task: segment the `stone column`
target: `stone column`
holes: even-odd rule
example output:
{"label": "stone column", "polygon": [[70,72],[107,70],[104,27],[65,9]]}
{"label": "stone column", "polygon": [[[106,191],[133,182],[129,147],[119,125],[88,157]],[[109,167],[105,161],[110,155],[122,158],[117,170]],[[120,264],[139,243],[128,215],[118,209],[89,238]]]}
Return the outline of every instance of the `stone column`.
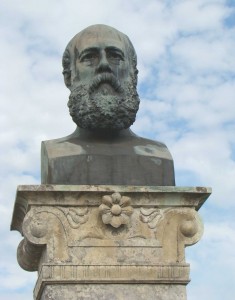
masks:
{"label": "stone column", "polygon": [[200,187],[185,188],[181,187],[100,186],[56,185],[18,186],[11,229],[20,231],[24,238],[18,248],[18,261],[21,267],[28,271],[38,271],[38,277],[34,292],[34,299],[41,300],[51,299],[60,300],[90,299],[119,300],[123,299],[148,300],[156,299],[163,300],[186,300],[186,286],[189,281],[189,265],[185,260],[185,247],[198,242],[203,232],[203,225],[197,212],[211,192],[210,188]]}

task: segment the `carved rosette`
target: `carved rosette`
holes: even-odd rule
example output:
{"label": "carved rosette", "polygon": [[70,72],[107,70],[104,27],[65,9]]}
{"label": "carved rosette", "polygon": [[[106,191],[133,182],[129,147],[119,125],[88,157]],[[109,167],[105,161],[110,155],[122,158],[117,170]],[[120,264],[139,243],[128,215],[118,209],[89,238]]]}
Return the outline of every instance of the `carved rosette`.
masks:
{"label": "carved rosette", "polygon": [[133,212],[133,207],[129,204],[131,204],[131,200],[129,197],[123,196],[122,197],[120,193],[114,193],[111,195],[106,195],[102,197],[102,203],[99,207],[100,212],[102,217],[102,220],[104,224],[109,224],[114,227],[117,228],[121,226],[123,224],[128,224],[130,220],[130,216],[131,216]]}

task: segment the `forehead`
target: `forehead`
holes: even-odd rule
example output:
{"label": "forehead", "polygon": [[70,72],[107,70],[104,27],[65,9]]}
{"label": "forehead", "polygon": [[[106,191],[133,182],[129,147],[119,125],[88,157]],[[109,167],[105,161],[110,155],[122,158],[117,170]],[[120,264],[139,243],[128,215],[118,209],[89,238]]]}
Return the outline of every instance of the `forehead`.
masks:
{"label": "forehead", "polygon": [[91,47],[100,48],[113,47],[118,48],[124,52],[125,52],[125,43],[123,38],[119,32],[112,30],[95,30],[97,31],[91,30],[87,30],[85,31],[84,31],[80,34],[79,35],[76,40],[76,47],[78,50],[80,52],[87,48],[93,48]]}

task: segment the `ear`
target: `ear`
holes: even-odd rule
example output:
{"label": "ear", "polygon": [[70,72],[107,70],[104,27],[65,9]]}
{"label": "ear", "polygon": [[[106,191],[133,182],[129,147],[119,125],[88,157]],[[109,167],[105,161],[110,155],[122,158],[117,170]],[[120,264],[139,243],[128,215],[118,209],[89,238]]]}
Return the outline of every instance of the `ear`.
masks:
{"label": "ear", "polygon": [[62,60],[63,72],[62,72],[64,76],[64,80],[66,87],[70,89],[71,87],[72,82],[71,75],[71,68],[70,70],[71,62],[71,57],[69,49],[69,46],[67,46],[64,52]]}
{"label": "ear", "polygon": [[63,72],[64,78],[64,82],[66,86],[66,87],[70,89],[71,87],[71,71],[66,71],[68,70],[64,71]]}

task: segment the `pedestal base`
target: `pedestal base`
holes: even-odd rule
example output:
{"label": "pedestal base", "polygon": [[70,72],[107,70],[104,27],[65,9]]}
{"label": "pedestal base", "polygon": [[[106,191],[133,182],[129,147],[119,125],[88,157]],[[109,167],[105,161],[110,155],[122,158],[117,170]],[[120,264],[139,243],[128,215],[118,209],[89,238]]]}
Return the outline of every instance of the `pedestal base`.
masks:
{"label": "pedestal base", "polygon": [[185,261],[185,247],[196,243],[201,237],[203,230],[203,225],[197,211],[210,194],[210,189],[206,188],[150,187],[120,186],[62,186],[42,185],[40,186],[22,186],[18,188],[12,224],[12,229],[20,231],[24,237],[18,248],[18,261],[21,267],[29,271],[38,271],[38,278],[34,291],[34,299],[39,300],[45,299],[62,300],[90,299],[125,300],[135,299],[186,300],[186,286],[189,281],[189,266]]}

